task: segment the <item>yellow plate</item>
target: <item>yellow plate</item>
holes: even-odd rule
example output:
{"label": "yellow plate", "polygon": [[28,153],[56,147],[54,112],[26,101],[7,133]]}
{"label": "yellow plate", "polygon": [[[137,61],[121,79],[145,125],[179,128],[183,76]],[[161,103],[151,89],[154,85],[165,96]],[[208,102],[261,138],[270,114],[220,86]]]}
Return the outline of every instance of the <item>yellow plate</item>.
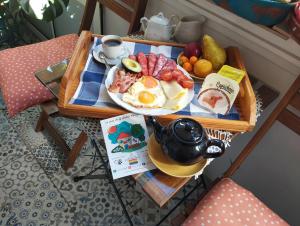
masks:
{"label": "yellow plate", "polygon": [[158,169],[167,174],[176,177],[191,177],[193,176],[201,170],[205,165],[207,160],[203,159],[199,162],[192,165],[181,165],[176,162],[165,155],[160,146],[155,139],[154,134],[152,134],[149,139],[148,144],[148,152],[149,156],[153,163]]}

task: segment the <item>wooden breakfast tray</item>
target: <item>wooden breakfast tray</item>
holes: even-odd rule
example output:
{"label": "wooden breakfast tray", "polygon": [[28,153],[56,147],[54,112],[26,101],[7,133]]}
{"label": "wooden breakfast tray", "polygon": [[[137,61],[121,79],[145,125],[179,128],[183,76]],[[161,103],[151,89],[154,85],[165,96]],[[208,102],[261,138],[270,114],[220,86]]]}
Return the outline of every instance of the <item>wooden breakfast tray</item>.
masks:
{"label": "wooden breakfast tray", "polygon": [[[70,99],[72,98],[80,82],[80,75],[84,68],[88,56],[90,45],[94,38],[95,37],[101,37],[101,35],[95,35],[88,31],[83,31],[80,36],[69,64],[65,73],[62,79],[60,88],[58,106],[60,113],[69,116],[100,118],[107,118],[127,113],[127,111],[122,109],[109,107],[98,107],[69,104]],[[235,102],[235,105],[240,114],[240,120],[233,120],[188,116],[174,115],[176,114],[161,116],[159,118],[159,122],[166,123],[172,120],[182,117],[191,117],[201,123],[204,127],[213,129],[224,130],[235,132],[240,132],[251,131],[255,125],[256,119],[256,100],[247,72],[246,75],[240,84],[240,92]],[[245,70],[245,67],[238,48],[233,47],[226,48],[228,62],[227,64],[240,69]],[[164,45],[184,47],[184,44],[171,43],[125,38],[122,40],[155,45]]]}

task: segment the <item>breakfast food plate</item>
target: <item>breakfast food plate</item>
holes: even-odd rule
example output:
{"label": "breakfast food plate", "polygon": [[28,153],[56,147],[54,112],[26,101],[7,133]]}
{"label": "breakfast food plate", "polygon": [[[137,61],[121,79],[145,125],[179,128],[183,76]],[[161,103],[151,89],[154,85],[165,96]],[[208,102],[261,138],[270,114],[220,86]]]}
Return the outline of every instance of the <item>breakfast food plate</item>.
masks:
{"label": "breakfast food plate", "polygon": [[93,49],[93,50],[92,54],[95,60],[99,62],[100,63],[105,64],[105,61],[106,60],[109,65],[116,65],[120,63],[123,57],[127,57],[130,53],[128,49],[129,48],[124,47],[123,50],[122,54],[118,57],[116,58],[108,58],[106,57],[105,60],[103,59],[99,57],[99,55],[102,51],[103,52],[102,44],[98,45]]}
{"label": "breakfast food plate", "polygon": [[[158,82],[155,87],[153,87],[150,89],[144,86],[144,84],[156,82],[159,81],[151,76],[143,76],[135,83],[131,86],[131,93],[127,92],[125,93],[113,92],[109,91],[112,84],[113,84],[115,75],[119,70],[123,68],[122,64],[118,64],[110,69],[108,73],[105,81],[105,85],[108,93],[111,98],[115,103],[129,111],[134,113],[152,116],[167,115],[175,113],[181,110],[189,104],[192,100],[195,94],[193,89],[187,89],[186,97],[177,109],[167,109],[163,107],[167,99],[160,85],[162,81]],[[181,67],[178,64],[176,68],[183,72],[188,79],[192,79],[187,72]],[[155,96],[152,101],[148,101],[147,94],[149,91],[151,98],[153,93]],[[144,97],[138,96],[137,92],[146,94]]]}

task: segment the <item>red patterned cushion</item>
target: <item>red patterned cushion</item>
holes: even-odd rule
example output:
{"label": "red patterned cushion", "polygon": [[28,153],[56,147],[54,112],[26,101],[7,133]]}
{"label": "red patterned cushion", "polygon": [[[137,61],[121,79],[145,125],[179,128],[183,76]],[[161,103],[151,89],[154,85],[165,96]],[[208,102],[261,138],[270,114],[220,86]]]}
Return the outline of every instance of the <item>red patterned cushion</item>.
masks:
{"label": "red patterned cushion", "polygon": [[225,226],[229,225],[240,226],[264,226],[277,225],[284,226],[289,225],[250,192],[237,184],[229,178],[225,178],[215,185],[209,193],[198,203],[196,207],[183,224],[183,226],[190,226],[211,225],[215,226],[220,225]]}
{"label": "red patterned cushion", "polygon": [[54,64],[66,58],[70,57],[72,53],[78,38],[77,34],[70,34],[47,41],[41,42],[36,44],[28,45],[0,51],[0,88],[2,92],[4,100],[6,104],[9,115],[11,117],[31,106],[44,102],[53,98],[52,94],[35,78],[34,73],[39,70],[43,69],[49,65]]}

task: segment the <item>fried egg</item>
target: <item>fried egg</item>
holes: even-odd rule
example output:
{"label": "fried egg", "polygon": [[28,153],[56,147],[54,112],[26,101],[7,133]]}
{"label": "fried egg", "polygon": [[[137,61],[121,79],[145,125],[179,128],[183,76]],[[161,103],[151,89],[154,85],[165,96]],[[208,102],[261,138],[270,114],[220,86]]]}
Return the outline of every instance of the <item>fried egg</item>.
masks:
{"label": "fried egg", "polygon": [[123,94],[122,99],[125,102],[133,106],[141,108],[160,108],[165,104],[166,100],[166,98],[159,81],[153,77],[151,76],[143,76],[130,87],[127,92]]}

